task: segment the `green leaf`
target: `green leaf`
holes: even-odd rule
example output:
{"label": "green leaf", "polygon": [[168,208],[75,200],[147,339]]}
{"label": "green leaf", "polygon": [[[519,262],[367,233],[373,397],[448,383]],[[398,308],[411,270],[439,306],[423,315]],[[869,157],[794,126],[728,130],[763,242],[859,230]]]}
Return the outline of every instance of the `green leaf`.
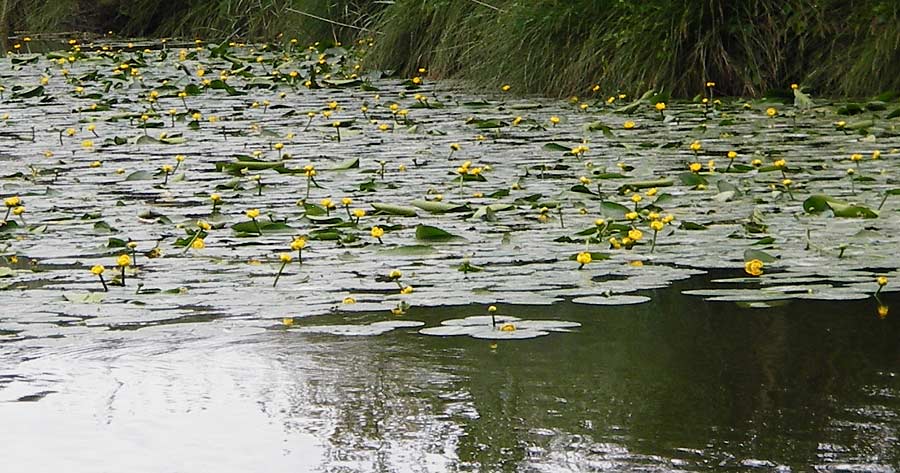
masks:
{"label": "green leaf", "polygon": [[24,92],[12,94],[12,99],[23,98],[31,98],[43,95],[45,90],[43,86],[38,86]]}
{"label": "green leaf", "polygon": [[63,298],[68,301],[73,303],[90,304],[99,304],[104,300],[105,294],[101,292],[84,293],[68,292],[63,294]]}
{"label": "green leaf", "polygon": [[629,191],[635,191],[645,189],[663,187],[668,187],[673,185],[673,181],[666,179],[659,179],[655,180],[637,181],[624,184],[617,189],[618,194],[623,194]]}
{"label": "green leaf", "polygon": [[605,201],[601,203],[601,213],[607,216],[621,218],[627,213],[631,212],[632,209],[620,204],[613,202]]}
{"label": "green leaf", "polygon": [[250,234],[257,234],[260,232],[263,234],[289,233],[294,231],[294,229],[285,223],[279,222],[256,222],[260,225],[257,231],[257,225],[252,221],[244,221],[230,226],[233,230],[239,233]]}
{"label": "green leaf", "polygon": [[326,79],[321,82],[324,84],[333,87],[352,87],[363,84],[360,79]]}
{"label": "green leaf", "polygon": [[[610,259],[610,255],[606,253],[596,252],[590,252],[592,262],[593,261],[598,261]],[[578,252],[569,256],[567,260],[573,261],[577,261]]]}
{"label": "green leaf", "polygon": [[485,130],[493,128],[499,128],[510,125],[504,121],[497,118],[489,118],[491,119],[481,120],[475,119],[465,122],[470,125],[474,125],[477,129],[481,130]]}
{"label": "green leaf", "polygon": [[766,252],[760,250],[752,249],[747,249],[744,253],[744,262],[750,261],[754,259],[758,259],[764,263],[772,263],[777,261],[777,258],[770,254]]}
{"label": "green leaf", "polygon": [[685,172],[678,175],[679,178],[683,184],[688,186],[707,185],[708,183],[706,179],[702,176],[696,173],[690,172]]}
{"label": "green leaf", "polygon": [[11,220],[7,220],[7,221],[0,223],[0,233],[3,233],[15,231],[19,226],[15,221]]}
{"label": "green leaf", "polygon": [[547,151],[562,152],[570,152],[572,149],[572,147],[569,147],[553,142],[549,143],[545,143],[542,148]]}
{"label": "green leaf", "polygon": [[153,172],[145,171],[137,171],[128,175],[125,180],[127,181],[150,180],[154,178]]}
{"label": "green leaf", "polygon": [[288,171],[285,167],[284,161],[271,162],[255,160],[241,160],[233,162],[216,162],[215,165],[217,171],[223,171],[233,175],[241,175],[242,171],[245,169],[252,171],[266,170],[271,169],[279,172]]}
{"label": "green leaf", "polygon": [[409,217],[415,217],[417,214],[414,208],[391,204],[383,203],[373,203],[370,205],[378,211],[389,214],[394,215]]}
{"label": "green leaf", "polygon": [[246,93],[238,91],[233,87],[228,84],[224,81],[217,79],[210,82],[208,86],[209,88],[219,90],[225,90],[227,94],[232,96],[245,95]]}
{"label": "green leaf", "polygon": [[694,222],[686,221],[682,221],[679,228],[686,230],[705,230],[708,228],[704,225],[700,224]]}
{"label": "green leaf", "polygon": [[819,213],[827,210],[831,210],[835,217],[848,218],[862,218],[869,219],[878,217],[878,213],[866,207],[851,204],[826,195],[819,194],[808,197],[803,203],[804,210],[808,213]]}
{"label": "green leaf", "polygon": [[417,240],[436,241],[446,241],[461,238],[437,227],[421,224],[416,227],[416,231],[415,235]]}
{"label": "green leaf", "polygon": [[481,219],[490,219],[492,215],[496,212],[509,210],[515,208],[515,206],[511,204],[493,204],[479,207],[473,215],[472,218]]}
{"label": "green leaf", "polygon": [[353,169],[360,167],[360,162],[359,158],[350,158],[342,162],[331,168],[326,169],[332,171],[337,171]]}
{"label": "green leaf", "polygon": [[409,204],[416,207],[431,213],[435,213],[456,212],[465,211],[469,209],[466,204],[453,204],[435,201],[415,200]]}
{"label": "green leaf", "polygon": [[93,229],[95,233],[113,233],[119,231],[114,228],[104,221],[98,221],[93,225]]}

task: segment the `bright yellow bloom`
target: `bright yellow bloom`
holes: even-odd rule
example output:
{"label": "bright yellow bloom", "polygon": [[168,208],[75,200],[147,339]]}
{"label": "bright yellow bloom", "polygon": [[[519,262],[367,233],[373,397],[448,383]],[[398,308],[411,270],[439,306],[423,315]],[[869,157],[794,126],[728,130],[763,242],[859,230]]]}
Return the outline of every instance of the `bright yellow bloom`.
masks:
{"label": "bright yellow bloom", "polygon": [[281,253],[279,256],[280,261],[285,264],[290,263],[292,260],[292,255],[288,253]]}
{"label": "bright yellow bloom", "polygon": [[585,265],[591,263],[592,259],[591,253],[587,252],[580,252],[576,257],[576,261],[581,265]]}
{"label": "bright yellow bloom", "polygon": [[202,220],[197,221],[197,226],[201,229],[205,231],[209,231],[211,229],[211,225],[207,222]]}
{"label": "bright yellow bloom", "polygon": [[782,159],[778,159],[780,160],[776,160],[773,164],[775,167],[780,169],[786,167],[786,160]]}
{"label": "bright yellow bloom", "polygon": [[744,268],[746,273],[753,276],[759,276],[763,274],[763,267],[764,265],[762,261],[758,259],[753,259],[746,262]]}
{"label": "bright yellow bloom", "polygon": [[850,158],[852,161],[857,162],[862,160],[862,154],[857,153],[853,153]]}
{"label": "bright yellow bloom", "polygon": [[663,222],[658,220],[655,220],[650,223],[650,228],[656,232],[660,231],[664,228],[664,224]]}
{"label": "bright yellow bloom", "polygon": [[498,310],[496,306],[493,305],[489,306],[488,309],[487,309],[489,313],[496,313],[497,311]]}
{"label": "bright yellow bloom", "polygon": [[407,295],[412,293],[414,290],[412,286],[406,286],[401,289],[401,294]]}
{"label": "bright yellow bloom", "polygon": [[287,327],[293,326],[294,322],[293,318],[283,318],[282,320],[282,324]]}
{"label": "bright yellow bloom", "polygon": [[551,124],[555,125],[560,123],[560,118],[556,116],[551,116],[549,120]]}
{"label": "bright yellow bloom", "polygon": [[883,319],[888,315],[889,311],[889,307],[885,305],[879,305],[877,308],[877,313],[879,317],[879,318]]}
{"label": "bright yellow bloom", "polygon": [[452,143],[449,145],[452,151],[459,151],[461,148],[461,146],[457,143]]}
{"label": "bright yellow bloom", "polygon": [[213,202],[217,202],[221,201],[221,195],[217,193],[212,193],[214,194],[211,194],[210,198]]}
{"label": "bright yellow bloom", "polygon": [[647,189],[645,193],[647,197],[652,197],[656,195],[658,191],[658,189],[654,187],[654,188]]}
{"label": "bright yellow bloom", "polygon": [[502,332],[512,332],[516,330],[516,328],[514,324],[510,323],[507,323],[500,326],[499,329]]}
{"label": "bright yellow bloom", "polygon": [[4,201],[5,206],[8,207],[13,207],[17,206],[21,203],[21,199],[17,196],[11,196],[13,197],[6,198]]}
{"label": "bright yellow bloom", "polygon": [[877,284],[881,287],[886,286],[888,283],[888,278],[883,276],[879,276],[876,280]]}
{"label": "bright yellow bloom", "polygon": [[643,235],[643,233],[639,230],[634,228],[628,231],[628,238],[633,239],[631,240],[637,241],[641,239]]}
{"label": "bright yellow bloom", "polygon": [[666,103],[662,102],[659,102],[655,104],[655,107],[657,111],[664,111],[667,107]]}
{"label": "bright yellow bloom", "polygon": [[702,144],[698,141],[693,141],[690,145],[690,149],[695,152],[697,152],[701,150],[702,146]]}
{"label": "bright yellow bloom", "polygon": [[105,270],[105,267],[101,265],[96,265],[91,268],[91,273],[95,275],[99,276],[103,274]]}
{"label": "bright yellow bloom", "polygon": [[737,153],[734,151],[729,151],[727,154],[727,158],[731,160],[733,160],[737,157]]}
{"label": "bright yellow bloom", "polygon": [[392,270],[389,274],[389,278],[392,279],[399,279],[401,276],[402,278],[402,273],[398,270]]}
{"label": "bright yellow bloom", "polygon": [[352,204],[352,199],[348,197],[345,197],[341,199],[341,204],[345,207],[347,207]]}
{"label": "bright yellow bloom", "polygon": [[166,164],[165,164],[161,166],[161,169],[164,173],[168,174],[172,173],[174,169],[172,165]]}
{"label": "bright yellow bloom", "polygon": [[775,107],[769,107],[771,108],[767,108],[766,113],[769,117],[773,117],[777,115],[777,109],[773,108]]}
{"label": "bright yellow bloom", "polygon": [[511,88],[511,86],[507,84],[501,87],[501,90],[504,92],[508,92]]}
{"label": "bright yellow bloom", "polygon": [[353,297],[349,297],[344,298],[342,302],[343,304],[347,304],[347,305],[356,303],[356,301]]}
{"label": "bright yellow bloom", "polygon": [[625,214],[625,218],[629,220],[636,220],[638,217],[638,213],[633,211]]}
{"label": "bright yellow bloom", "polygon": [[117,259],[117,265],[121,267],[127,267],[131,265],[132,263],[130,256],[126,254],[121,254]]}
{"label": "bright yellow bloom", "polygon": [[384,231],[381,227],[375,226],[371,228],[371,236],[374,238],[379,239],[384,236]]}
{"label": "bright yellow bloom", "polygon": [[336,207],[330,198],[325,198],[320,201],[321,204],[323,208],[330,209]]}
{"label": "bright yellow bloom", "polygon": [[255,219],[260,216],[260,211],[257,209],[251,209],[247,211],[246,212],[246,216],[250,219]]}
{"label": "bright yellow bloom", "polygon": [[301,237],[297,237],[292,240],[290,247],[293,251],[297,251],[301,250],[305,247],[307,243],[306,239]]}
{"label": "bright yellow bloom", "polygon": [[626,129],[633,129],[635,126],[635,122],[634,122],[630,120],[625,122],[624,121],[623,128]]}
{"label": "bright yellow bloom", "polygon": [[204,249],[205,247],[205,241],[201,238],[195,238],[191,245],[192,249],[199,250]]}
{"label": "bright yellow bloom", "polygon": [[367,212],[363,209],[355,209],[352,211],[352,215],[357,218],[361,218],[365,216]]}
{"label": "bright yellow bloom", "polygon": [[695,162],[689,164],[689,168],[691,172],[698,172],[702,169],[702,165],[699,163]]}

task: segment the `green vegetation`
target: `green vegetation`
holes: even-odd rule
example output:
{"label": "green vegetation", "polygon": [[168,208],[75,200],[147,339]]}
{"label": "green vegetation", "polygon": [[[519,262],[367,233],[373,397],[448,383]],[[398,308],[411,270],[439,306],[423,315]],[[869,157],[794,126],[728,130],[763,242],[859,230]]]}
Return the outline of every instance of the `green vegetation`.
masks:
{"label": "green vegetation", "polygon": [[510,83],[516,91],[557,95],[582,94],[598,83],[604,93],[634,93],[657,87],[687,98],[698,94],[706,80],[715,80],[722,94],[759,96],[797,81],[820,95],[858,96],[900,90],[900,58],[894,53],[900,46],[900,4],[892,0],[763,0],[750,2],[675,0],[628,2],[617,0],[397,0],[393,2],[371,2],[356,0],[206,0],[179,1],[153,0],[102,0],[88,4],[74,0],[37,0],[3,0],[10,29],[28,31],[113,30],[123,35],[197,35],[211,39],[231,37],[273,40],[281,33],[302,40],[350,41],[362,38],[376,37],[371,65],[408,72],[425,65],[432,76],[454,77],[491,85]]}

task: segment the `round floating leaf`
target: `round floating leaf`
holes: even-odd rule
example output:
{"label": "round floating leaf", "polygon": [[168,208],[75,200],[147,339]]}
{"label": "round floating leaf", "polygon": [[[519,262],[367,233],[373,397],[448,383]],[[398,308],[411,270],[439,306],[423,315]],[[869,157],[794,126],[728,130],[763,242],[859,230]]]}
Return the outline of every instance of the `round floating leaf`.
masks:
{"label": "round floating leaf", "polygon": [[441,202],[421,200],[413,200],[411,205],[431,213],[459,212],[468,210],[468,206],[465,204],[453,204]]}
{"label": "round floating leaf", "polygon": [[394,320],[389,320],[367,324],[353,325],[349,324],[339,325],[304,326],[295,328],[290,330],[303,333],[326,334],[341,336],[374,336],[383,334],[401,328],[411,328],[423,326],[425,322],[416,321]]}
{"label": "round floating leaf", "polygon": [[378,211],[393,215],[403,216],[408,217],[416,217],[417,215],[416,211],[414,208],[391,204],[383,203],[373,203],[370,205]]}
{"label": "round floating leaf", "polygon": [[613,295],[609,296],[591,296],[574,298],[572,302],[580,304],[595,305],[605,305],[610,306],[639,304],[649,302],[652,298],[636,295]]}
{"label": "round floating leaf", "polygon": [[462,238],[437,227],[419,224],[416,228],[415,236],[417,240],[434,241],[447,241]]}
{"label": "round floating leaf", "polygon": [[72,292],[63,293],[63,298],[69,302],[83,304],[100,304],[105,298],[105,294],[101,292],[82,293]]}

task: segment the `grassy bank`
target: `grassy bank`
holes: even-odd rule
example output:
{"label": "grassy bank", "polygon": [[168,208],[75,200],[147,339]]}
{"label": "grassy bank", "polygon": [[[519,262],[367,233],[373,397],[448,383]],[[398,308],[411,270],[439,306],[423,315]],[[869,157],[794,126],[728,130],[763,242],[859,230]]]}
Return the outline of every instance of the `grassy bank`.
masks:
{"label": "grassy bank", "polygon": [[19,6],[11,9],[12,27],[32,31],[56,28],[114,30],[124,35],[171,35],[273,39],[280,33],[305,40],[351,40],[361,36],[377,38],[369,65],[409,72],[426,65],[433,76],[462,78],[489,85],[512,84],[516,90],[554,95],[582,94],[594,84],[601,84],[603,93],[623,92],[632,93],[657,87],[682,96],[694,96],[708,79],[716,81],[722,94],[756,96],[798,81],[822,95],[867,95],[900,89],[900,4],[893,0],[660,0],[640,2],[605,0],[396,0],[389,2],[338,0],[101,0],[89,3],[76,0],[38,0],[39,8],[24,7],[26,0],[5,0]]}

